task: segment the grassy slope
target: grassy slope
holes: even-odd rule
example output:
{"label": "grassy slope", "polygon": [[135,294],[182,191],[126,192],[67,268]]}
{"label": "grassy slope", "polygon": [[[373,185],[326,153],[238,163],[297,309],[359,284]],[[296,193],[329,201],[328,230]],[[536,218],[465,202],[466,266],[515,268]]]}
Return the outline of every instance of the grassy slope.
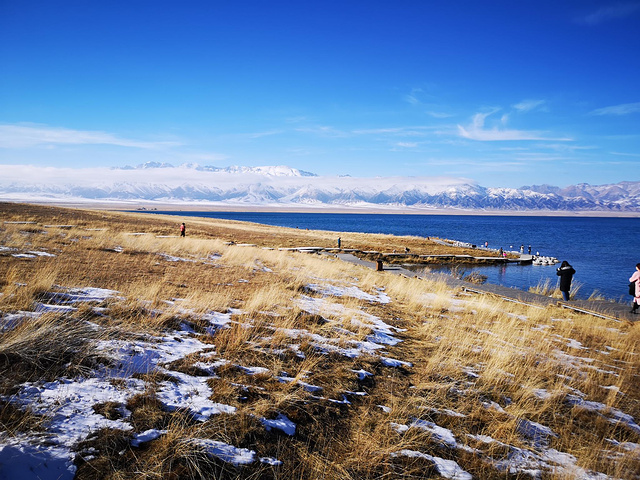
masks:
{"label": "grassy slope", "polygon": [[[377,273],[342,263],[330,257],[226,245],[231,241],[268,247],[335,246],[336,233],[267,227],[238,222],[188,218],[187,239],[156,237],[176,234],[180,220],[170,217],[1,204],[2,222],[32,221],[36,224],[0,224],[0,246],[15,249],[0,251],[0,312],[29,311],[44,294],[66,287],[97,287],[118,290],[124,299],[104,303],[107,314],[99,316],[88,305],[69,315],[49,315],[0,334],[0,393],[9,399],[21,383],[84,374],[107,360],[96,353],[94,345],[101,338],[126,338],[143,332],[166,333],[188,320],[198,332],[207,327],[198,314],[238,308],[233,327],[206,337],[219,357],[230,362],[210,379],[214,401],[237,407],[236,415],[217,415],[202,424],[181,411],[168,412],[153,394],[161,378],[147,377],[147,393],[130,398],[127,405],[136,432],[155,427],[170,432],[141,449],[129,447],[130,432],[104,431],[79,448],[97,448],[93,460],[79,463],[78,478],[123,478],[143,474],[155,478],[440,478],[432,460],[393,455],[405,449],[453,460],[476,478],[530,478],[517,468],[510,476],[494,466],[517,451],[539,451],[522,432],[522,420],[540,423],[555,432],[547,447],[576,456],[576,466],[620,478],[638,478],[640,455],[612,443],[640,443],[638,432],[622,423],[610,422],[613,410],[594,411],[570,405],[570,395],[577,395],[640,419],[639,327],[549,309],[542,310],[459,295],[441,284]],[[306,358],[289,353],[270,355],[264,349],[287,348],[293,341],[284,329],[306,330],[346,346],[351,339],[365,340],[372,330],[352,323],[353,314],[332,314],[329,307],[319,316],[304,312],[296,302],[303,295],[322,297],[305,289],[308,284],[321,283],[356,285],[370,294],[383,290],[393,300],[388,304],[344,297],[324,301],[371,314],[404,331],[396,336],[404,341],[387,349],[388,356],[410,362],[412,367],[387,368],[376,355],[321,354],[309,339],[295,340]],[[218,439],[283,461],[280,467],[257,465],[239,468],[202,455],[185,438]],[[416,238],[342,233],[343,247],[385,251],[409,249],[415,254],[465,253]],[[0,426],[10,435],[42,428],[42,419],[2,401],[0,405]],[[468,449],[446,448],[434,432],[413,427],[400,434],[396,425],[408,425],[419,418],[449,429]],[[315,399],[301,386],[274,380],[282,372],[323,388],[324,398],[341,399],[344,392],[363,391],[367,396],[352,396],[350,405]],[[274,418],[283,413],[298,425],[294,437],[266,430],[257,418]],[[171,367],[178,371],[201,374],[193,365],[199,358],[186,358]],[[266,367],[270,374],[248,376],[238,365]],[[12,254],[43,250],[57,256],[24,259]],[[188,315],[164,301],[180,297],[192,312]],[[578,478],[565,469],[559,474],[543,473],[544,478]],[[352,371],[362,369],[375,374],[360,382]],[[104,327],[99,335],[85,323],[88,319]],[[499,442],[488,443],[468,435],[486,435]],[[117,406],[101,405],[96,407],[106,415]],[[167,261],[167,255],[194,261]],[[69,229],[44,225],[74,225]]]}

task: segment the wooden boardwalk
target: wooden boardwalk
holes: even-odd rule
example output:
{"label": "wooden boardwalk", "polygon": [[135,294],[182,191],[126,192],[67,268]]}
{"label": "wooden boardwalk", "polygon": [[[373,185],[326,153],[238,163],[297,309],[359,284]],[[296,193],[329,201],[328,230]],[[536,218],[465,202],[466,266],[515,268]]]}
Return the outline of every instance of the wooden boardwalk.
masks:
{"label": "wooden boardwalk", "polygon": [[306,253],[333,253],[338,255],[343,254],[356,254],[379,255],[384,259],[386,258],[401,259],[422,260],[426,262],[433,260],[444,262],[448,260],[466,261],[470,263],[477,262],[485,264],[493,263],[498,264],[510,263],[529,264],[533,261],[533,255],[522,254],[517,258],[511,258],[496,256],[476,256],[465,254],[449,254],[427,255],[421,255],[408,252],[400,252],[386,253],[375,251],[365,251],[357,249],[346,249],[319,247],[310,246],[312,247],[295,247],[279,248],[279,250],[286,251],[296,251]]}
{"label": "wooden boardwalk", "polygon": [[[566,301],[513,288],[492,284],[475,284],[461,280],[445,274],[437,274],[411,271],[398,265],[384,265],[383,271],[408,277],[416,277],[443,281],[454,288],[460,288],[467,292],[474,294],[490,295],[508,301],[543,308],[554,305],[582,313],[616,321],[635,321],[640,320],[640,315],[635,315],[630,313],[631,302],[627,305],[613,302],[580,300]],[[364,266],[368,268],[377,269],[377,263],[361,259],[349,253],[339,253],[335,256],[347,262]]]}

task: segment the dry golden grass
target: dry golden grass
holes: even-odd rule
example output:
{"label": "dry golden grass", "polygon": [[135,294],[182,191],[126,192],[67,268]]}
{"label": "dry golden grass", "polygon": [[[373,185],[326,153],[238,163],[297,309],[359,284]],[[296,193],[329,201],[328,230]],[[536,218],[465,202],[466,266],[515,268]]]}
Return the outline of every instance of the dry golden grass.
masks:
{"label": "dry golden grass", "polygon": [[[529,292],[554,298],[563,299],[562,293],[557,285],[552,285],[551,279],[546,279],[545,281],[535,286],[529,288]],[[570,298],[576,298],[576,296],[583,286],[578,282],[572,282],[570,290]],[[589,300],[594,300],[603,298],[596,292],[594,292],[590,295]]]}
{"label": "dry golden grass", "polygon": [[[407,278],[344,263],[331,256],[282,251],[277,248],[335,244],[336,234],[202,219],[189,219],[186,238],[164,238],[176,234],[178,222],[171,217],[59,209],[2,204],[4,221],[36,221],[36,224],[0,224],[0,246],[16,250],[0,251],[0,314],[29,311],[51,291],[94,286],[118,291],[117,297],[102,302],[100,315],[89,305],[80,306],[73,314],[45,315],[0,332],[1,392],[13,395],[22,383],[88,373],[97,363],[109,361],[96,355],[95,343],[106,338],[169,334],[188,323],[216,360],[225,360],[208,379],[212,401],[236,407],[236,413],[215,415],[205,422],[195,421],[185,410],[168,411],[155,396],[163,381],[171,381],[171,373],[143,374],[148,391],[131,397],[126,405],[135,434],[154,427],[168,432],[142,448],[130,447],[131,432],[101,430],[79,447],[94,458],[79,464],[77,478],[292,478],[319,479],[439,478],[432,461],[394,455],[405,448],[453,460],[477,479],[526,478],[498,471],[488,459],[504,459],[516,448],[536,450],[521,432],[522,421],[538,422],[554,431],[548,447],[575,456],[577,466],[619,478],[638,478],[640,459],[609,441],[640,443],[640,434],[624,424],[608,421],[617,409],[640,420],[640,329],[637,324],[618,323],[551,307],[545,309],[464,294],[437,280]],[[441,248],[415,237],[343,234],[343,246],[384,251],[409,247],[412,252],[437,252]],[[283,462],[279,467],[257,463],[239,468],[205,454],[194,439],[219,440]],[[350,356],[343,353],[375,332],[365,317],[372,314],[392,327],[399,344],[384,347],[383,352]],[[10,434],[37,430],[42,421],[8,403],[0,403],[0,427]],[[386,304],[346,296],[325,296],[307,287],[312,284],[355,287],[372,296],[386,294],[392,302]],[[481,453],[447,447],[433,432],[412,427],[402,434],[393,424],[409,426],[418,419],[448,429],[459,443],[478,449]],[[297,425],[294,437],[266,430],[260,419],[273,419],[283,413]],[[234,312],[228,325],[204,336],[208,324],[200,318],[208,312]],[[204,376],[195,363],[205,357],[195,353],[172,364],[172,370]],[[603,405],[603,411],[593,411],[567,403],[569,394]],[[301,305],[302,297],[321,300],[318,312],[306,313]],[[25,259],[10,254],[41,250],[57,256]],[[412,363],[397,368],[384,365],[381,356]],[[580,478],[566,470],[542,478]],[[108,416],[118,405],[103,404],[95,407]],[[487,435],[497,441],[489,445],[468,435]],[[372,374],[360,381],[354,372],[362,369]],[[251,375],[247,366],[266,369]],[[74,225],[68,229],[43,225]]]}

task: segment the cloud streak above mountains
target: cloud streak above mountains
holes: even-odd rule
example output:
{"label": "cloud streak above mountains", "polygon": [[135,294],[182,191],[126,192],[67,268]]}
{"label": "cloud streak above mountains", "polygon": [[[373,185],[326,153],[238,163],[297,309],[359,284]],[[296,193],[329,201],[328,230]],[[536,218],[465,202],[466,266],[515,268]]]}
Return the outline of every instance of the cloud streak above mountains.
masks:
{"label": "cloud streak above mountains", "polygon": [[0,125],[0,147],[7,148],[27,148],[36,146],[59,145],[110,145],[146,149],[156,149],[177,146],[181,143],[168,141],[156,142],[142,141],[122,138],[107,132],[79,130],[42,125],[26,124]]}
{"label": "cloud streak above mountains", "polygon": [[[467,126],[458,125],[458,131],[460,136],[470,140],[483,141],[517,141],[526,140],[549,141],[571,141],[571,138],[551,138],[546,136],[543,132],[509,129],[504,126],[508,120],[508,114],[504,114],[501,120],[501,126],[494,126],[490,128],[485,127],[486,118],[499,111],[495,109],[487,113],[478,113],[474,115],[471,123]],[[539,102],[524,102],[514,107],[521,111],[530,111],[542,103]]]}

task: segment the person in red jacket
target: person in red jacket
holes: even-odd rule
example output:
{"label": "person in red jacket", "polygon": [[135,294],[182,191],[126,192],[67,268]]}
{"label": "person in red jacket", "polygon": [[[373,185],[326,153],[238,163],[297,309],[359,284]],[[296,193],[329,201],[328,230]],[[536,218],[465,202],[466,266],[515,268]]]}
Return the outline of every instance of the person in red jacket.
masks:
{"label": "person in red jacket", "polygon": [[640,305],[640,262],[636,266],[636,270],[629,280],[631,282],[635,282],[635,294],[633,302],[632,307],[631,313],[636,314],[638,309]]}
{"label": "person in red jacket", "polygon": [[184,221],[180,226],[180,235],[181,237],[185,237],[186,231],[186,227]]}

